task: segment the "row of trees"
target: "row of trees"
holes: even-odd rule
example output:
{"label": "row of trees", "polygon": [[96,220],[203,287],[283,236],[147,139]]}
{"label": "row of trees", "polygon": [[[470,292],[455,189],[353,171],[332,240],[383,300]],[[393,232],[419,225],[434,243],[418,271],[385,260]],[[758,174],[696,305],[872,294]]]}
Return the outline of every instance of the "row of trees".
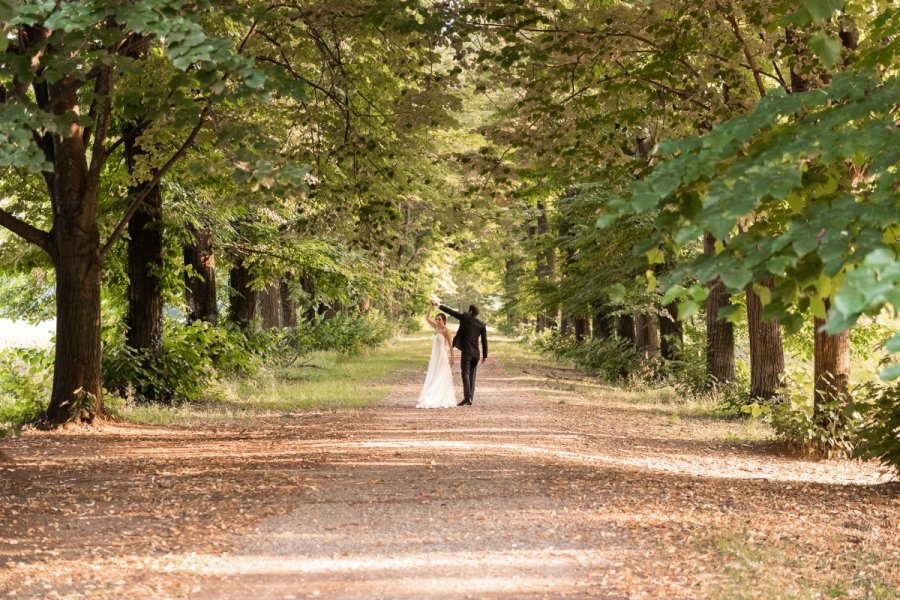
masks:
{"label": "row of trees", "polygon": [[[459,71],[452,63],[454,37],[445,28],[449,18],[439,5],[404,0],[283,3],[251,1],[225,4],[174,0],[31,2],[0,2],[0,219],[5,291],[30,288],[31,294],[6,294],[5,312],[13,318],[55,316],[57,324],[53,388],[46,417],[51,424],[102,415],[101,330],[113,327],[136,358],[150,364],[163,353],[166,313],[180,308],[187,320],[251,327],[260,306],[266,325],[290,326],[300,318],[363,307],[399,316],[425,302],[427,268],[445,235],[439,217],[460,204],[458,195],[447,191],[446,147],[432,132],[453,127],[452,111],[459,109]],[[15,273],[24,275],[29,284],[16,287]],[[54,304],[41,311],[41,298]]]}
{"label": "row of trees", "polygon": [[[469,19],[493,33],[482,57],[483,89],[500,106],[483,129],[488,140],[475,170],[499,183],[492,190],[505,211],[501,218],[507,233],[493,250],[506,274],[506,310],[512,324],[533,317],[539,330],[553,325],[578,337],[620,338],[645,354],[676,360],[682,341],[682,320],[704,313],[706,370],[710,384],[735,380],[735,321],[748,323],[750,380],[746,398],[772,398],[785,380],[783,330],[792,335],[813,321],[815,406],[819,407],[846,393],[850,371],[850,328],[861,315],[878,316],[885,306],[900,307],[897,276],[898,176],[898,74],[896,69],[900,14],[892,3],[808,1],[799,5],[775,0],[686,2],[674,0],[643,5],[524,2],[495,7],[469,3]],[[897,336],[886,343],[891,352],[900,348]],[[900,374],[896,366],[883,371],[886,379]]]}

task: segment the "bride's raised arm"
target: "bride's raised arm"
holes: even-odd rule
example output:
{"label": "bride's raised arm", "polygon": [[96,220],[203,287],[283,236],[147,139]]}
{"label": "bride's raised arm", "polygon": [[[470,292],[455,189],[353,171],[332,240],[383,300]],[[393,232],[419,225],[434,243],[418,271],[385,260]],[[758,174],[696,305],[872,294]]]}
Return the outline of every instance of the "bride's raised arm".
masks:
{"label": "bride's raised arm", "polygon": [[429,306],[428,310],[425,317],[426,322],[433,328],[437,330],[437,325],[435,321],[431,317],[435,304],[432,302]]}

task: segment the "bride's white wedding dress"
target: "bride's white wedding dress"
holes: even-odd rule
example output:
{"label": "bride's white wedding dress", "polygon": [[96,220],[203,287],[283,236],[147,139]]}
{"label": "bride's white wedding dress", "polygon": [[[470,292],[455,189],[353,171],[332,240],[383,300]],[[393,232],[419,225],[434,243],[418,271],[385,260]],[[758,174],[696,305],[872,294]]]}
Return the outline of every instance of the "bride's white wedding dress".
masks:
{"label": "bride's white wedding dress", "polygon": [[456,406],[456,397],[451,368],[449,362],[448,345],[442,333],[436,333],[433,337],[432,351],[423,387],[415,408],[447,408]]}

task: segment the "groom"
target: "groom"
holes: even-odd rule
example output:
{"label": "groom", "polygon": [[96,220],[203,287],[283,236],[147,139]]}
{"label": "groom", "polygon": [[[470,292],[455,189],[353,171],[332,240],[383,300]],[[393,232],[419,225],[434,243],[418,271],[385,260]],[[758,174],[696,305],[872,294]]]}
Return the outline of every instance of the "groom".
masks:
{"label": "groom", "polygon": [[470,305],[467,313],[460,313],[441,304],[438,308],[443,312],[459,320],[460,325],[453,341],[453,346],[461,351],[461,367],[464,395],[464,400],[457,406],[472,405],[474,394],[477,368],[479,361],[478,341],[480,337],[482,349],[482,362],[486,361],[488,353],[486,325],[477,318],[479,312],[476,305]]}

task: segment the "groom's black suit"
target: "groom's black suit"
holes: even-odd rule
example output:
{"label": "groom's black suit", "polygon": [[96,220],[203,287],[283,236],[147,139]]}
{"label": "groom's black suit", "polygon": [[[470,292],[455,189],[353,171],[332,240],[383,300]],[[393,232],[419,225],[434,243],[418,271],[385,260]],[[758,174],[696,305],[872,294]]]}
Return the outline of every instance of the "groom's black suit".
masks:
{"label": "groom's black suit", "polygon": [[488,355],[488,348],[486,330],[486,325],[470,313],[460,313],[443,305],[439,305],[439,310],[459,320],[460,325],[453,340],[453,347],[461,351],[460,363],[463,383],[464,397],[463,403],[471,404],[474,394],[477,366],[479,362],[479,354],[478,343],[480,339],[483,352],[482,356],[485,360]]}

